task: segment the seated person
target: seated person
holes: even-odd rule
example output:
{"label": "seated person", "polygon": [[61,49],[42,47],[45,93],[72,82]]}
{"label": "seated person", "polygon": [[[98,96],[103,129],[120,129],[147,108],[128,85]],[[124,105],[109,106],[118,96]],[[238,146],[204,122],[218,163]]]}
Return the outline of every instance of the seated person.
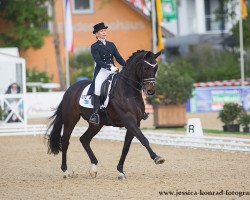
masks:
{"label": "seated person", "polygon": [[21,92],[21,88],[20,87],[17,83],[14,83],[10,85],[5,93],[6,94],[16,94]]}
{"label": "seated person", "polygon": [[[20,86],[16,83],[12,83],[8,88],[6,92],[4,93],[7,94],[17,94],[21,92],[21,90]],[[12,114],[12,115],[8,121],[9,122],[20,122],[20,121],[16,115],[14,114]],[[9,100],[9,103],[12,105],[16,104],[18,102],[14,99],[10,99],[12,100]],[[7,108],[7,112],[9,113],[11,112],[10,108]]]}

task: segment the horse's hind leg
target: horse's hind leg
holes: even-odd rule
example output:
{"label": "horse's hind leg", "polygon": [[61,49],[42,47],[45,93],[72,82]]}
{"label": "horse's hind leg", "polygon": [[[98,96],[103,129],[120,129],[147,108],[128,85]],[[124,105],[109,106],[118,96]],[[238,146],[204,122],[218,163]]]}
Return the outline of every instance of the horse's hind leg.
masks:
{"label": "horse's hind leg", "polygon": [[127,155],[132,141],[134,137],[133,133],[132,135],[128,130],[126,133],[126,134],[123,148],[121,157],[120,158],[119,162],[117,166],[118,173],[119,171],[118,178],[119,180],[126,179],[126,177],[123,171],[123,166]]}
{"label": "horse's hind leg", "polygon": [[61,138],[62,150],[62,161],[61,168],[63,172],[63,177],[66,178],[70,175],[69,174],[67,168],[67,152],[69,144],[70,137],[73,130],[75,126],[79,120],[80,116],[79,117],[75,116],[74,118],[72,115],[71,122],[68,121],[64,123],[64,127],[63,134]]}
{"label": "horse's hind leg", "polygon": [[99,125],[97,126],[90,123],[88,128],[84,134],[80,137],[80,140],[82,144],[90,159],[91,163],[92,164],[89,172],[92,177],[96,177],[97,173],[97,165],[98,161],[93,152],[90,146],[90,143],[93,137],[100,131],[103,126],[104,125]]}

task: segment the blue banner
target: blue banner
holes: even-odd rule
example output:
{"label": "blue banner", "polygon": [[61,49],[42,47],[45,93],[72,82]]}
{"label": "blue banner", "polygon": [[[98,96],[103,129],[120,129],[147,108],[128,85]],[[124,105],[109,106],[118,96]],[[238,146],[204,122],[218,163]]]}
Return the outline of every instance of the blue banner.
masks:
{"label": "blue banner", "polygon": [[190,109],[188,109],[192,112],[203,112],[220,111],[225,103],[232,102],[237,103],[243,106],[246,111],[250,111],[250,87],[243,87],[245,88],[237,87],[212,87],[210,88],[196,88],[193,96],[190,100]]}

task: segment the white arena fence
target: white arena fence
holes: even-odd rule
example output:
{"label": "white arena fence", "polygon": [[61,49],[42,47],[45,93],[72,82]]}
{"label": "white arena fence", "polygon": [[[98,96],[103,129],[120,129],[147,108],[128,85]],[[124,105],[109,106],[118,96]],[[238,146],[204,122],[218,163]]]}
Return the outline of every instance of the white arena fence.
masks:
{"label": "white arena fence", "polygon": [[[216,150],[235,152],[241,152],[250,153],[250,139],[229,137],[202,136],[198,137],[184,135],[178,134],[169,134],[161,131],[147,130],[143,130],[144,135],[146,136],[151,144],[165,145],[170,146],[180,147],[203,148],[207,149]],[[10,127],[0,127],[0,136],[30,135],[40,135],[45,133],[47,127],[44,125],[30,125],[22,128]],[[98,139],[103,139],[120,141],[124,141],[126,129],[122,129],[113,127],[105,127],[100,131],[101,132],[94,137]],[[72,135],[78,137],[82,135],[86,131],[87,127],[75,127]],[[139,142],[136,138],[132,141],[137,143]]]}

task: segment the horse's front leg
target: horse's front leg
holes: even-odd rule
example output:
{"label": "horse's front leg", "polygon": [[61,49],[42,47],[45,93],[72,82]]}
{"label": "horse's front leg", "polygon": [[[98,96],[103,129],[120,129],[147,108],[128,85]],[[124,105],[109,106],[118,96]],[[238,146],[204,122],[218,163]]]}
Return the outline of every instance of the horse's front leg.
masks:
{"label": "horse's front leg", "polygon": [[152,149],[150,146],[148,139],[144,136],[137,124],[138,124],[137,121],[136,117],[132,114],[131,113],[127,113],[124,117],[123,119],[124,125],[127,129],[127,130],[133,134],[148,151],[150,155],[151,159],[153,159],[156,165],[157,164],[161,164],[165,162],[165,159],[157,155],[156,154]]}
{"label": "horse's front leg", "polygon": [[118,174],[118,179],[121,180],[126,179],[125,172],[124,174],[123,167],[124,163],[130,147],[132,141],[134,137],[134,135],[128,131],[127,130],[126,134],[123,148],[121,156],[119,162],[117,166]]}

